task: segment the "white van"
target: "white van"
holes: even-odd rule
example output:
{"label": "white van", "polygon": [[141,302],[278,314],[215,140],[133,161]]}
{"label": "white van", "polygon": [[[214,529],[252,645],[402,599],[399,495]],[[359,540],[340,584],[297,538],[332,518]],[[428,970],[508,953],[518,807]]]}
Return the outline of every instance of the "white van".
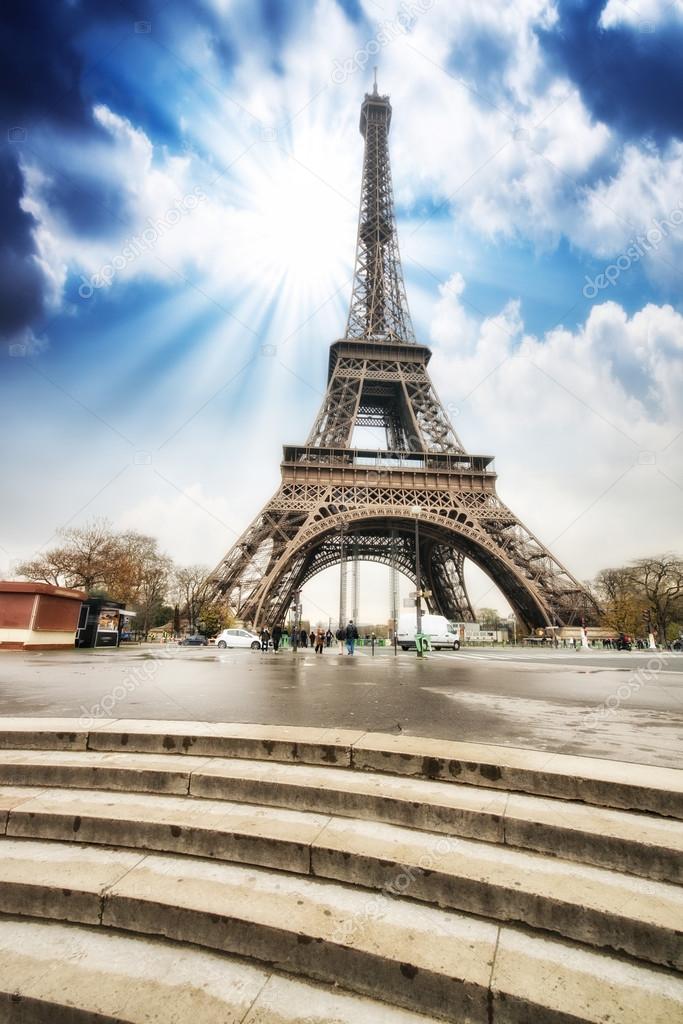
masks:
{"label": "white van", "polygon": [[[448,620],[444,616],[429,614],[422,614],[422,632],[428,635],[431,641],[432,648],[459,650],[460,646],[459,636],[451,630]],[[399,645],[406,651],[415,646],[416,622],[416,612],[412,612],[401,615],[398,622],[397,639]]]}

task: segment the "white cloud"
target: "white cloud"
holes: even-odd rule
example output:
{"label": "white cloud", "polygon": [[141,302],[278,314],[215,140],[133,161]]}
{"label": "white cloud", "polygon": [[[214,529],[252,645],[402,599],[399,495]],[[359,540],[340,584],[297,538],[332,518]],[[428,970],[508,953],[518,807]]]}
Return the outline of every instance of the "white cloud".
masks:
{"label": "white cloud", "polygon": [[232,513],[228,499],[207,494],[201,483],[196,482],[184,487],[182,494],[161,480],[157,493],[131,504],[116,520],[116,527],[122,529],[133,529],[157,538],[161,550],[166,551],[178,564],[214,564],[216,551],[224,553],[238,537],[231,523]]}
{"label": "white cloud", "polygon": [[463,276],[456,271],[440,289],[440,300],[434,309],[431,330],[432,339],[439,346],[448,346],[454,338],[458,338],[458,347],[462,353],[473,352],[478,340],[479,330],[478,325],[461,304],[460,299],[466,286]]}
{"label": "white cloud", "polygon": [[638,0],[637,4],[628,3],[623,0],[608,0],[601,14],[599,23],[601,27],[608,29],[625,25],[647,31],[666,22],[680,20],[683,14],[677,0]]}
{"label": "white cloud", "polygon": [[[200,252],[199,231],[210,219],[205,210],[207,202],[196,202],[199,168],[189,156],[173,156],[161,148],[157,151],[145,133],[105,106],[98,105],[93,116],[111,137],[111,144],[94,141],[76,143],[62,140],[58,147],[50,137],[36,137],[36,152],[45,157],[43,167],[40,157],[25,167],[26,195],[22,204],[37,219],[36,237],[42,264],[56,300],[60,298],[69,269],[98,279],[97,287],[107,287],[141,273],[147,277],[177,280],[172,270],[197,261]],[[104,232],[78,233],[68,226],[50,197],[50,187],[55,184],[78,182],[85,172],[123,198],[122,211],[112,210]],[[190,195],[192,208],[184,208]],[[151,232],[150,241],[146,241],[144,231]]]}
{"label": "white cloud", "polygon": [[673,140],[662,153],[653,146],[626,145],[618,172],[608,181],[599,183],[587,193],[579,208],[579,215],[570,236],[579,245],[598,256],[608,258],[626,249],[640,235],[649,236],[653,242],[646,250],[643,263],[652,276],[660,280],[680,280],[680,265],[683,252],[683,143]]}
{"label": "white cloud", "polygon": [[559,328],[540,338],[525,333],[516,304],[510,302],[497,319],[476,320],[457,303],[462,282],[458,279],[444,288],[434,316],[432,371],[443,399],[452,401],[460,411],[454,424],[469,451],[484,450],[497,456],[500,495],[530,528],[582,577],[592,576],[599,568],[660,549],[679,547],[683,491],[683,434],[675,441],[683,425],[683,317],[669,306],[648,305],[630,318],[616,302],[594,306],[585,324],[574,332]]}

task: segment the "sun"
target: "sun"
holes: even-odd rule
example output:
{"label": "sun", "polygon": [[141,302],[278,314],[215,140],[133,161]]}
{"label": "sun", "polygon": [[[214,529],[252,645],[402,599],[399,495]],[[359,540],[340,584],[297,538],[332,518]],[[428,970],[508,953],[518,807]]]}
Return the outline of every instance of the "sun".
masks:
{"label": "sun", "polygon": [[357,168],[350,164],[347,175],[338,163],[339,140],[322,140],[317,135],[310,140],[294,139],[288,146],[276,145],[256,153],[254,160],[242,164],[240,227],[242,248],[247,266],[258,279],[266,292],[278,292],[297,305],[309,304],[312,309],[350,278],[357,226]]}
{"label": "sun", "polygon": [[343,260],[336,244],[348,231],[350,217],[343,208],[344,201],[334,194],[331,188],[314,177],[304,168],[290,159],[278,167],[269,184],[256,199],[256,214],[262,239],[263,250],[274,276],[290,276],[294,282],[326,282]]}

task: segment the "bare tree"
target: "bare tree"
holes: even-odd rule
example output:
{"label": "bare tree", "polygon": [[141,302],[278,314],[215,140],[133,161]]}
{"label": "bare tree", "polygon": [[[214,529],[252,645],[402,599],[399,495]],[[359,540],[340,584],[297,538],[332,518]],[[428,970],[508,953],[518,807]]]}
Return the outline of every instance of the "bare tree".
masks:
{"label": "bare tree", "polygon": [[191,631],[194,633],[205,609],[211,604],[212,594],[209,584],[209,570],[206,566],[196,565],[177,568],[175,574],[175,581],[179,598],[179,604],[189,620]]}
{"label": "bare tree", "polygon": [[658,633],[659,642],[665,645],[667,641],[667,627],[683,612],[683,560],[672,554],[668,553],[657,557],[640,559],[633,563],[629,573],[634,584],[642,593],[646,603],[646,612],[651,618]]}
{"label": "bare tree", "polygon": [[57,531],[61,544],[38,555],[33,559],[17,566],[18,574],[35,581],[50,583],[61,586],[80,588],[90,592],[99,588],[108,588],[111,582],[113,568],[119,561],[120,543],[107,519],[94,519],[83,527],[68,528]]}
{"label": "bare tree", "polygon": [[138,627],[146,635],[154,613],[160,608],[167,596],[173,569],[172,559],[159,551],[156,539],[130,531],[121,536],[123,555],[120,566],[120,582],[122,599],[133,604],[139,616]]}
{"label": "bare tree", "polygon": [[103,592],[110,598],[133,606],[139,615],[139,627],[143,633],[149,628],[151,617],[165,600],[174,565],[168,556],[159,551],[156,539],[133,531],[116,532],[106,519],[95,519],[84,526],[65,529],[59,532],[60,544],[18,567],[18,573],[31,580],[84,589],[89,594]]}

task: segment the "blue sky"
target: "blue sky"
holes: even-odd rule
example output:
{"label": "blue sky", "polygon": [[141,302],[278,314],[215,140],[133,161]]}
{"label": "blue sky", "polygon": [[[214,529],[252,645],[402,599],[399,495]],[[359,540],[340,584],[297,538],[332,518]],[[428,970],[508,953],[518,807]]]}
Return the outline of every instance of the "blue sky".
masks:
{"label": "blue sky", "polygon": [[[323,394],[329,343],[343,332],[352,270],[362,149],[357,112],[375,65],[394,106],[391,145],[400,239],[411,309],[420,339],[432,345],[434,381],[467,448],[496,454],[501,496],[584,579],[605,565],[680,545],[682,469],[683,325],[681,298],[683,223],[682,8],[663,1],[522,0],[509,9],[496,3],[249,0],[37,0],[15,1],[5,16],[1,78],[0,406],[3,424],[0,576],[52,539],[57,528],[97,515],[156,534],[175,559],[215,564],[277,485],[281,444],[305,439]],[[478,578],[476,600],[494,604],[499,598]],[[321,579],[309,599],[326,608],[330,597]],[[381,612],[380,598],[368,597],[367,615]],[[368,594],[382,590],[374,576]]]}

